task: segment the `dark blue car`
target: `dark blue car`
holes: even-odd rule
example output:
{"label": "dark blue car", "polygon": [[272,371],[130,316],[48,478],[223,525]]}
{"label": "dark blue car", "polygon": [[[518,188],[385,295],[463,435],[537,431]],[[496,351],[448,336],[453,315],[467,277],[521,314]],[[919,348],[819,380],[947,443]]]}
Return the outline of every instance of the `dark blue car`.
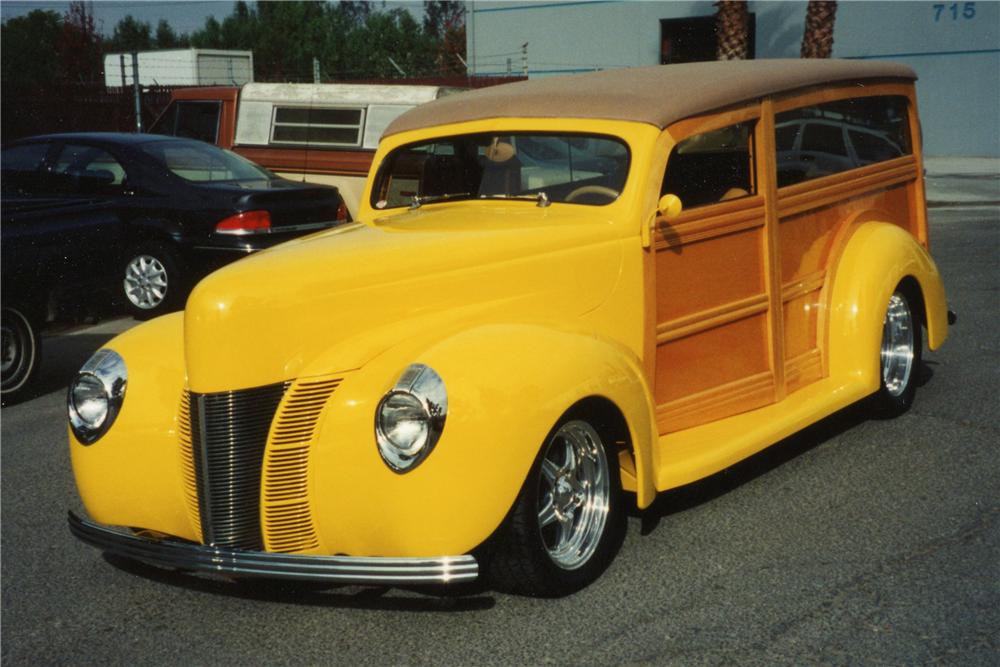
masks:
{"label": "dark blue car", "polygon": [[122,304],[143,319],[179,308],[196,281],[216,268],[252,252],[309,232],[347,221],[346,209],[336,188],[290,181],[279,177],[237,155],[199,141],[145,134],[84,133],[39,136],[14,142],[2,148],[2,172],[2,390],[5,401],[26,387],[37,367],[40,354],[38,328],[64,314],[85,312],[89,307]]}

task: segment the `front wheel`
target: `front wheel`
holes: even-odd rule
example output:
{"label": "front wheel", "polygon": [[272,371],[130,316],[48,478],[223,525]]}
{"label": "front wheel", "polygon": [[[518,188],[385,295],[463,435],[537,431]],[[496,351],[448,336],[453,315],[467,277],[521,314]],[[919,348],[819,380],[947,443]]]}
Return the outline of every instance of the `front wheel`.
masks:
{"label": "front wheel", "polygon": [[127,256],[122,285],[128,308],[137,319],[147,319],[177,309],[181,298],[182,286],[175,254],[166,246],[161,244],[147,244],[136,249]]}
{"label": "front wheel", "polygon": [[889,300],[884,320],[880,353],[880,389],[874,397],[876,411],[887,416],[897,416],[907,411],[913,402],[922,354],[921,324],[915,314],[913,301],[905,290],[897,288]]}
{"label": "front wheel", "polygon": [[498,538],[495,549],[489,558],[488,572],[493,584],[502,590],[548,597],[569,594],[592,582],[603,572],[619,545],[624,524],[617,456],[594,427],[584,419],[568,419],[560,422],[547,439]]}
{"label": "front wheel", "polygon": [[2,398],[4,403],[17,400],[30,388],[31,382],[37,372],[41,356],[41,340],[36,326],[19,308],[3,307],[2,312],[2,372]]}

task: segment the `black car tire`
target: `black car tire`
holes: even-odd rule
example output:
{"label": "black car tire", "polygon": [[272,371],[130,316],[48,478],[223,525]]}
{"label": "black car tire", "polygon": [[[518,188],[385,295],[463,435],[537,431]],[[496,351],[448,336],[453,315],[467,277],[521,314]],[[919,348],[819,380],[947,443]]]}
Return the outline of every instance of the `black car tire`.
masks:
{"label": "black car tire", "polygon": [[38,328],[21,308],[6,306],[2,308],[2,384],[0,394],[4,403],[13,402],[22,398],[31,385],[40,364],[41,354],[41,339],[38,333]]}
{"label": "black car tire", "polygon": [[[624,514],[617,454],[608,437],[602,435],[582,416],[569,415],[558,423],[546,439],[510,513],[496,535],[486,558],[486,575],[490,584],[499,590],[541,597],[556,597],[571,594],[595,580],[607,567],[620,545],[624,532]],[[590,450],[589,462],[570,464],[565,453],[572,447],[578,454],[582,448]],[[550,513],[563,518],[545,524],[546,506]],[[563,529],[569,532],[563,540]],[[573,499],[578,494],[585,497]]]}
{"label": "black car tire", "polygon": [[900,285],[890,298],[884,318],[880,357],[880,388],[872,398],[875,413],[884,417],[894,417],[905,413],[913,403],[922,359],[922,337],[921,320],[915,307],[918,303],[907,289]]}
{"label": "black car tire", "polygon": [[183,280],[179,270],[175,252],[166,243],[150,242],[136,247],[126,255],[122,273],[122,288],[126,306],[136,319],[147,319],[179,309],[183,304]]}

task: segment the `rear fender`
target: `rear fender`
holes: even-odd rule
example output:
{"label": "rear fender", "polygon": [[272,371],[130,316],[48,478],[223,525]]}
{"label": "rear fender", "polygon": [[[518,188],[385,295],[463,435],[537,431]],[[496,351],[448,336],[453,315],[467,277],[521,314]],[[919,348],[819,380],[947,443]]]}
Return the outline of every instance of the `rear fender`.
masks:
{"label": "rear fender", "polygon": [[930,349],[937,349],[943,344],[948,334],[947,307],[942,280],[933,259],[906,230],[892,224],[877,222],[866,222],[856,226],[846,241],[833,277],[830,305],[829,344],[830,375],[860,378],[871,393],[879,388],[879,358],[883,321],[889,299],[899,284],[907,278],[915,280],[922,298]]}

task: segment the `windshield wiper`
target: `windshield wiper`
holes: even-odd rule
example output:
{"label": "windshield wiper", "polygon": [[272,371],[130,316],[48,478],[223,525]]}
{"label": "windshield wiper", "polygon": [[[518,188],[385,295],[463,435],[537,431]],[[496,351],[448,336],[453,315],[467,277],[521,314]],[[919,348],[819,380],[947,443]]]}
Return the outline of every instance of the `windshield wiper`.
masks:
{"label": "windshield wiper", "polygon": [[416,209],[427,203],[432,203],[467,197],[474,197],[473,193],[464,192],[458,193],[449,193],[438,195],[424,195],[426,196],[413,195],[411,201],[410,210]]}
{"label": "windshield wiper", "polygon": [[[413,195],[411,201],[410,210],[414,210],[419,208],[424,204],[451,200],[463,198],[472,198],[478,196],[468,192],[462,192],[458,193],[449,193],[438,195],[427,195],[425,196]],[[551,203],[548,197],[544,191],[540,191],[535,195],[508,195],[504,194],[478,195],[479,199],[493,199],[522,200],[535,201],[538,207],[548,207]]]}
{"label": "windshield wiper", "polygon": [[548,207],[551,203],[547,195],[544,191],[540,191],[536,194],[510,195],[504,194],[482,195],[481,198],[497,199],[518,200],[535,201],[538,207]]}

